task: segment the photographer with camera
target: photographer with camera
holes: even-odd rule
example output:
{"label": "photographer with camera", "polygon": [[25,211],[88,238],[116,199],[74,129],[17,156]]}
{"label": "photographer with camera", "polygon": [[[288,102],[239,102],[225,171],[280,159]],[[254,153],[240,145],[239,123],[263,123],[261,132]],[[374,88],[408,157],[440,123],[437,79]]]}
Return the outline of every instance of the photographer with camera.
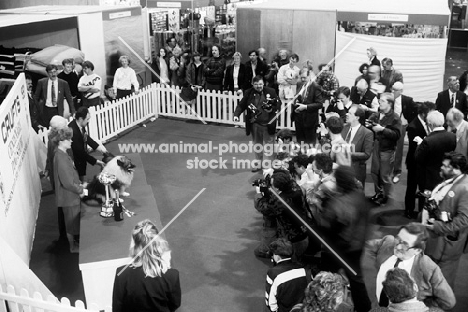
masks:
{"label": "photographer with camera", "polygon": [[[465,173],[467,168],[467,160],[462,154],[454,152],[445,153],[441,168],[441,175],[444,181],[435,187],[423,211],[423,218],[422,222],[430,232],[431,235],[427,243],[426,254],[430,256],[440,267],[451,288],[453,289],[457,270],[460,259],[466,247],[468,232],[468,178]],[[431,213],[433,218],[429,218]]]}
{"label": "photographer with camera", "polygon": [[344,122],[346,121],[346,115],[353,104],[350,98],[351,93],[350,89],[346,86],[341,86],[330,99],[330,103],[327,108],[325,113],[337,113],[341,117]]}
{"label": "photographer with camera", "polygon": [[[278,226],[277,235],[280,238],[285,238],[292,242],[294,252],[293,259],[297,260],[302,256],[308,245],[308,239],[306,229],[302,224],[286,206],[281,201],[276,195],[271,193],[268,189],[273,189],[303,220],[307,220],[307,210],[304,196],[300,187],[293,181],[289,172],[282,170],[275,170],[270,181],[260,186],[260,192],[255,199],[255,206],[256,210],[262,213],[264,217],[270,218],[275,217]],[[266,187],[261,187],[264,185],[269,185]]]}
{"label": "photographer with camera", "polygon": [[[265,87],[263,77],[258,75],[253,80],[253,88],[248,89],[244,94],[244,96],[237,106],[234,113],[234,122],[238,122],[240,114],[247,110],[247,115],[245,119],[246,127],[246,135],[252,134],[252,139],[254,144],[262,144],[263,150],[255,153],[258,164],[252,169],[252,172],[257,172],[261,170],[263,165],[267,166],[263,161],[269,159],[270,165],[274,158],[274,147],[276,127],[277,120],[272,121],[280,107],[281,102],[278,100],[276,92],[271,88]],[[265,145],[269,145],[269,149],[265,150]],[[265,152],[270,151],[271,155]]]}
{"label": "photographer with camera", "polygon": [[401,134],[401,121],[398,115],[393,111],[394,101],[394,97],[392,93],[382,93],[379,100],[379,104],[380,112],[370,116],[369,120],[366,120],[366,127],[371,128],[375,135],[374,145],[371,168],[371,173],[374,183],[376,194],[370,199],[378,205],[385,205],[392,194],[393,183],[392,179],[396,146]]}

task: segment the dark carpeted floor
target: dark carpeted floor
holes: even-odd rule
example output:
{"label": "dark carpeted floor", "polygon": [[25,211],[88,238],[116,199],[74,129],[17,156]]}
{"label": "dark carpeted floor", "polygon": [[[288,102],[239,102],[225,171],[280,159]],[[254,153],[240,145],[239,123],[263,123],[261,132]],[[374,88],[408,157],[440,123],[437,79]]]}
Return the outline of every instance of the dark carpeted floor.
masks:
{"label": "dark carpeted floor", "polygon": [[[232,169],[233,159],[253,159],[253,155],[236,152],[222,156],[227,162],[228,169],[187,169],[187,161],[195,159],[219,160],[218,152],[212,153],[140,153],[146,175],[147,183],[152,186],[159,210],[162,224],[167,224],[201,189],[207,188],[165,232],[173,252],[173,266],[180,270],[183,295],[182,307],[177,311],[198,312],[237,311],[258,312],[264,310],[264,280],[269,261],[255,258],[252,251],[258,243],[261,226],[261,216],[253,209],[254,190],[250,183],[261,175],[251,173],[249,169]],[[58,297],[67,296],[71,301],[85,299],[78,263],[78,255],[68,254],[67,243],[54,242],[58,236],[54,195],[47,195],[42,198],[31,257],[30,267],[52,292]],[[214,146],[224,142],[249,143],[243,129],[171,120],[161,118],[145,127],[138,128],[105,145],[112,153],[119,154],[118,143],[153,143],[158,146],[168,143],[205,143],[212,140]],[[378,216],[371,228],[370,238],[395,233],[398,226],[409,221],[403,215],[403,202],[406,183],[406,173],[404,169],[402,179],[395,187],[396,201],[386,208],[373,208],[372,212]],[[463,256],[458,273],[455,291],[458,302],[453,311],[464,312],[468,310],[468,296],[465,292],[468,278],[468,258]],[[459,75],[467,65],[466,51],[459,50],[449,51],[447,57],[446,76]],[[374,290],[371,282],[374,272],[373,265],[365,255],[363,260],[370,297],[374,300]],[[365,186],[367,195],[374,195],[370,175]],[[46,194],[50,187],[43,178],[43,189]],[[97,171],[92,167],[88,169],[89,177]]]}

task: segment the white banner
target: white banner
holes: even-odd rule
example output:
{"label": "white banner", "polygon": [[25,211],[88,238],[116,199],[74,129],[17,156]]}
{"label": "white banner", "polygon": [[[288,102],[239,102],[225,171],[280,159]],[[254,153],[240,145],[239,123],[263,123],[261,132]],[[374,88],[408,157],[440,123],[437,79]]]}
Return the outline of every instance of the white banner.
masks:
{"label": "white banner", "polygon": [[41,184],[38,173],[34,146],[32,142],[33,136],[30,135],[31,124],[29,114],[29,103],[24,74],[21,74],[16,80],[14,85],[5,99],[0,106],[0,235],[28,265],[41,194]]}
{"label": "white banner", "polygon": [[435,102],[438,92],[443,91],[443,80],[445,68],[445,57],[446,53],[447,39],[398,38],[357,34],[336,31],[336,51],[338,52],[356,36],[356,40],[336,59],[335,73],[339,80],[341,86],[353,87],[356,77],[360,76],[359,66],[364,63],[368,62],[368,58],[366,54],[367,48],[372,47],[377,50],[379,61],[386,57],[393,59],[394,68],[402,72],[404,83],[404,90],[403,94],[414,98],[415,101],[428,101]]}

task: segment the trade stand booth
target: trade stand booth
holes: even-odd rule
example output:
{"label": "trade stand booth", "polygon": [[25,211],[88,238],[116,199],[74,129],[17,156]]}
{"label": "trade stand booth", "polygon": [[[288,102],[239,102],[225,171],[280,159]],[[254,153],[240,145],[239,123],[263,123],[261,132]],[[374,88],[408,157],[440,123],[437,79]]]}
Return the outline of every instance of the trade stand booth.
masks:
{"label": "trade stand booth", "polygon": [[[393,59],[394,68],[403,73],[405,86],[404,93],[412,97],[417,101],[435,101],[438,92],[443,89],[443,81],[447,43],[447,29],[450,13],[446,2],[435,0],[396,1],[369,0],[355,1],[339,0],[324,1],[312,0],[297,0],[286,5],[280,0],[271,0],[267,2],[245,6],[239,4],[237,11],[237,49],[245,56],[249,50],[264,47],[267,51],[267,59],[271,60],[280,49],[286,49],[300,55],[300,64],[307,59],[312,60],[316,73],[319,64],[329,62],[335,57],[335,72],[341,85],[352,86],[356,77],[360,75],[358,69],[361,64],[369,61],[365,51],[371,46],[376,49],[380,60],[386,57]],[[243,33],[249,33],[249,36],[238,36]]]}
{"label": "trade stand booth", "polygon": [[[140,6],[90,6],[56,5],[52,6],[44,5],[4,10],[0,10],[0,45],[12,51],[11,55],[18,54],[12,49],[32,49],[31,53],[57,45],[63,45],[80,50],[84,54],[85,60],[91,61],[95,66],[94,72],[100,76],[104,81],[103,85],[112,83],[114,73],[119,66],[118,61],[119,56],[123,54],[129,55],[134,62],[130,65],[137,74],[140,84],[145,85],[151,82],[150,76],[147,72],[146,67],[134,57],[118,37],[120,37],[126,42],[141,56],[150,59],[150,52],[148,36],[144,31],[147,27],[147,20],[142,18],[142,10]],[[27,62],[28,58],[23,56],[25,70],[35,72],[36,67],[28,68]],[[62,58],[53,61],[61,65]],[[19,61],[15,58],[14,62]]]}

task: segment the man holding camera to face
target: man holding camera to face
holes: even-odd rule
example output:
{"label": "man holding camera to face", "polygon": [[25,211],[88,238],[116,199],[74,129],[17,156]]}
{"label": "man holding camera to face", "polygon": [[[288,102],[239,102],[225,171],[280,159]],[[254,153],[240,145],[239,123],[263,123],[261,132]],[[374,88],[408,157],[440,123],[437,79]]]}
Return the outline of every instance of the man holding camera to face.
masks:
{"label": "man holding camera to face", "polygon": [[422,222],[428,229],[431,235],[427,243],[426,252],[440,267],[449,285],[453,288],[460,258],[462,255],[466,246],[468,234],[468,177],[465,173],[467,168],[467,160],[462,154],[455,152],[445,153],[440,173],[444,181],[435,187],[430,196],[426,201],[423,212]]}
{"label": "man holding camera to face", "polygon": [[375,135],[374,147],[371,168],[371,175],[373,179],[376,193],[371,200],[378,205],[382,205],[386,204],[391,195],[393,183],[392,180],[396,146],[401,134],[401,121],[398,115],[393,111],[394,97],[392,93],[382,93],[379,100],[379,106],[380,112],[372,114],[366,122],[366,127],[371,128]]}
{"label": "man holding camera to face", "polygon": [[[234,113],[234,122],[238,122],[240,114],[247,110],[245,118],[246,128],[246,135],[252,134],[253,143],[262,145],[263,150],[259,152],[255,152],[256,158],[256,164],[251,172],[258,172],[264,167],[270,167],[274,157],[274,147],[276,127],[276,114],[279,109],[281,104],[274,89],[264,86],[264,81],[262,76],[258,75],[253,78],[253,88],[248,89],[245,93],[244,96],[237,106]],[[264,163],[264,160],[270,160],[270,165]],[[264,147],[268,145],[268,149]]]}

